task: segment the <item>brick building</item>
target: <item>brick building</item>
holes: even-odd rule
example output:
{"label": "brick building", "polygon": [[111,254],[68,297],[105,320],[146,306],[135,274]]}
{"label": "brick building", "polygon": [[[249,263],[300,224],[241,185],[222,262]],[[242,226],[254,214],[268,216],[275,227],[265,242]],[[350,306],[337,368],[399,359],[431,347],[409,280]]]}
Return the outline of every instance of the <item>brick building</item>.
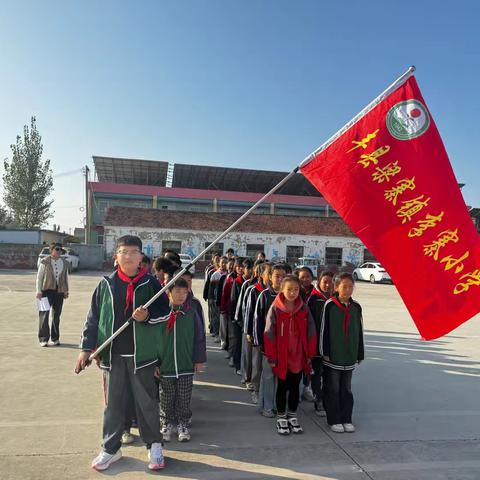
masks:
{"label": "brick building", "polygon": [[[304,217],[299,216],[286,218],[282,216],[257,214],[249,216],[222,240],[212,251],[222,254],[229,248],[233,248],[235,253],[242,256],[255,257],[259,251],[264,251],[268,259],[285,260],[293,264],[301,257],[317,257],[319,264],[339,266],[346,263],[359,264],[369,255],[361,241],[357,239],[340,218]],[[111,207],[108,212],[104,224],[106,253],[109,258],[113,255],[116,238],[129,234],[138,235],[142,239],[145,253],[150,256],[157,256],[167,249],[185,253],[195,257],[236,220],[239,215],[218,213],[197,213],[123,207]],[[210,259],[210,253],[205,256],[205,260]]]}
{"label": "brick building", "polygon": [[[114,239],[121,234],[136,232],[144,241],[146,253],[155,256],[167,248],[196,256],[210,242],[284,178],[288,172],[280,172],[182,164],[173,165],[166,162],[94,156],[96,181],[89,182],[90,243],[105,244],[107,258],[111,253]],[[254,255],[258,250],[266,251],[268,258],[282,258],[294,263],[302,256],[314,256],[322,263],[338,265],[347,262],[356,264],[372,258],[325,200],[303,175],[295,174],[286,184],[255,210],[217,249],[222,252],[231,246],[239,255]]]}

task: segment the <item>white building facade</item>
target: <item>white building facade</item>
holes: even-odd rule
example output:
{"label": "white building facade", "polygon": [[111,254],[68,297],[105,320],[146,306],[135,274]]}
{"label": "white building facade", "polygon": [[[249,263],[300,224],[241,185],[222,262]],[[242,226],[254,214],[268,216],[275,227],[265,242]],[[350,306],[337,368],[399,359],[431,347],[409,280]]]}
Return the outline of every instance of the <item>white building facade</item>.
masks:
{"label": "white building facade", "polygon": [[[258,251],[264,251],[268,259],[274,260],[285,260],[293,264],[299,257],[313,257],[318,259],[319,264],[340,266],[349,263],[355,266],[365,261],[369,254],[360,240],[353,236],[324,236],[302,235],[300,231],[297,235],[272,233],[231,232],[212,250],[222,254],[232,247],[236,255],[254,257]],[[144,253],[151,257],[159,256],[164,250],[169,249],[195,257],[222,232],[218,231],[203,231],[155,228],[118,226],[105,226],[105,246],[107,258],[113,257],[116,239],[124,235],[136,235],[142,239]],[[206,254],[205,259],[210,259],[210,255]]]}

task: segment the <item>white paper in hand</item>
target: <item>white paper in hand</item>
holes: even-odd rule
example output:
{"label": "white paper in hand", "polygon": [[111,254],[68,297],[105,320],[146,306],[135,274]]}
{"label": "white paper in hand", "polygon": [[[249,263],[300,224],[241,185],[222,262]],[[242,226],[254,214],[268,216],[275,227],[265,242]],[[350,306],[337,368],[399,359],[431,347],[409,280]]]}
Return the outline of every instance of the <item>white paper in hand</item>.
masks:
{"label": "white paper in hand", "polygon": [[51,307],[49,302],[48,297],[42,297],[41,299],[37,299],[37,305],[38,311],[49,311]]}

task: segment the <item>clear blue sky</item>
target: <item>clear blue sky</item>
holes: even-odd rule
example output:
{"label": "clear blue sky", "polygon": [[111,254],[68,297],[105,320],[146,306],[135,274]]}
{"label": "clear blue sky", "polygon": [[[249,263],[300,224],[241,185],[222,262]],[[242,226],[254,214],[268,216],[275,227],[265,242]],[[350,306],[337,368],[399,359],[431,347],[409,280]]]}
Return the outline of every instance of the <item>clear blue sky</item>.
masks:
{"label": "clear blue sky", "polygon": [[55,175],[78,169],[78,173],[55,178],[55,216],[50,223],[60,223],[63,229],[80,225],[83,214],[78,210],[84,200],[81,167],[92,162],[91,155],[116,156],[201,164],[290,171],[413,63],[417,68],[416,77],[442,136],[459,182],[467,183],[463,194],[468,205],[480,206],[480,169],[477,153],[480,104],[478,87],[480,75],[480,9],[478,1],[447,2],[414,0],[399,2],[374,0],[366,1],[198,0],[112,1],[20,1],[3,3],[0,21],[0,156],[11,158],[9,146],[34,114],[43,139],[45,157],[51,159]]}

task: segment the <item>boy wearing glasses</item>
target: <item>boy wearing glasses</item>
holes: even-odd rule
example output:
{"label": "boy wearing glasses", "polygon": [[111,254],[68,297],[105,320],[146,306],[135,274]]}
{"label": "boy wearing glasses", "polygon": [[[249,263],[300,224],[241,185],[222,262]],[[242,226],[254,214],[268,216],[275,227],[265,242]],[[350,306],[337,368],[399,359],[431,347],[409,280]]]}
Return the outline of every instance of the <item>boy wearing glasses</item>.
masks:
{"label": "boy wearing glasses", "polygon": [[60,317],[64,299],[68,298],[69,285],[68,284],[68,278],[69,262],[61,258],[61,255],[64,251],[60,243],[52,243],[50,246],[50,255],[41,260],[37,274],[36,287],[36,298],[40,300],[43,297],[47,297],[52,313],[52,319],[51,328],[49,328],[49,317],[50,311],[39,311],[39,329],[38,334],[39,342],[41,347],[47,347],[50,339],[50,346],[56,346],[60,345],[60,329],[59,331]]}
{"label": "boy wearing glasses", "polygon": [[129,394],[133,396],[140,436],[148,448],[149,470],[159,470],[165,467],[162,448],[157,397],[158,388],[154,376],[155,368],[158,362],[159,354],[158,348],[161,332],[159,323],[169,318],[170,311],[169,302],[165,293],[161,296],[146,309],[141,307],[161,289],[158,281],[141,266],[142,256],[142,243],[139,237],[127,235],[117,239],[115,259],[118,267],[110,276],[104,277],[94,292],[91,307],[87,317],[80,345],[81,350],[75,368],[77,374],[86,367],[91,353],[127,321],[131,316],[135,320],[106,348],[99,354],[101,367],[104,371],[104,388],[106,403],[103,420],[103,441],[102,450],[90,465],[97,470],[105,470],[122,456],[120,448],[122,435],[125,427],[125,416],[129,399]]}

